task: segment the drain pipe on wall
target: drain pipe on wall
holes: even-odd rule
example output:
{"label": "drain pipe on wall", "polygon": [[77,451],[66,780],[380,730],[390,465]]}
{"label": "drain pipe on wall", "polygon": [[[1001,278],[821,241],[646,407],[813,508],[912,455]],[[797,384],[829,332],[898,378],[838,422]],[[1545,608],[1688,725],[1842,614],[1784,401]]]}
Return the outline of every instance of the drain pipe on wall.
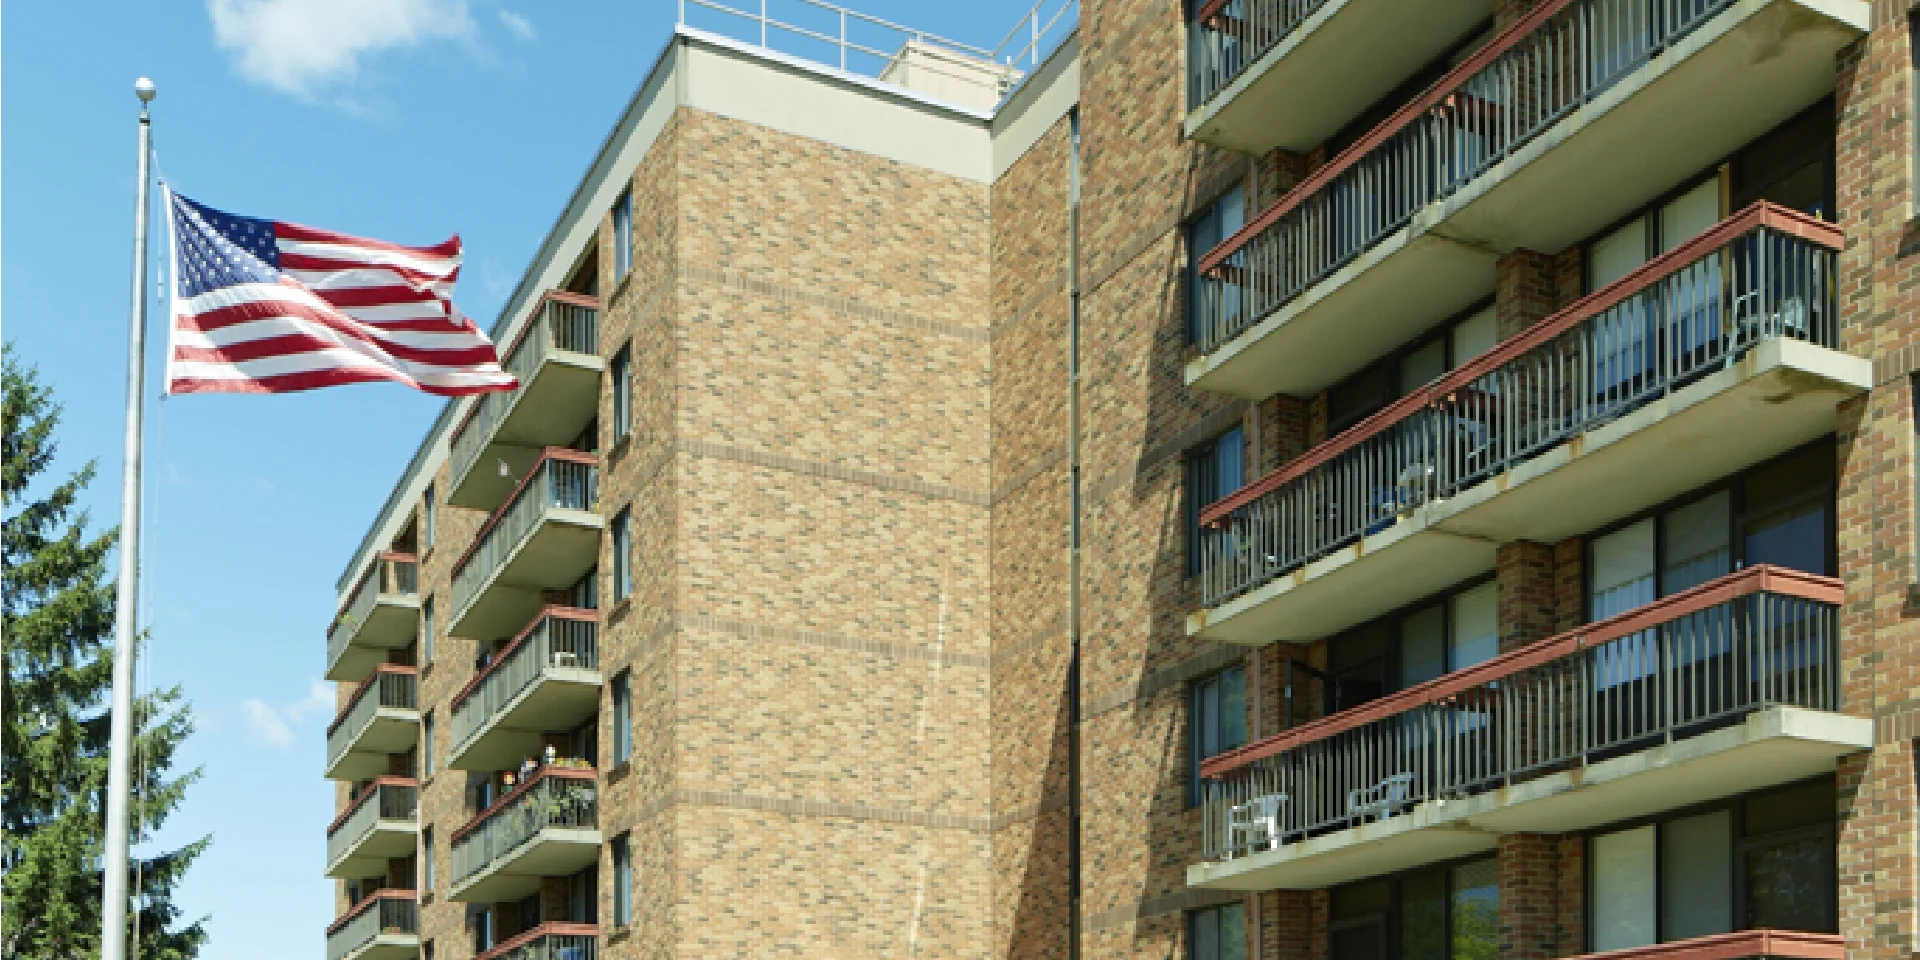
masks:
{"label": "drain pipe on wall", "polygon": [[1081,822],[1081,561],[1080,334],[1079,206],[1081,193],[1080,120],[1077,107],[1068,112],[1069,134],[1068,286],[1069,306],[1067,356],[1069,503],[1069,537],[1068,632],[1070,648],[1066,694],[1068,707],[1069,834],[1068,838],[1069,924],[1069,960],[1079,960],[1081,953]]}

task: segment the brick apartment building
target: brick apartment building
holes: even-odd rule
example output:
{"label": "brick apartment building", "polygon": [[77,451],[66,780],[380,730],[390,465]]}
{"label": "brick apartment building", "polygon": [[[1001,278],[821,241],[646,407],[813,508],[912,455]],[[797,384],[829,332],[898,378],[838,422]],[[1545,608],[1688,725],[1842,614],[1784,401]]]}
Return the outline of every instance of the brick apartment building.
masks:
{"label": "brick apartment building", "polygon": [[1594,954],[1666,960],[1901,958],[1914,952],[1920,656],[1914,441],[1920,317],[1912,28],[1905,6],[1846,0],[1084,0],[1017,56],[913,37],[878,70],[743,33],[680,26],[613,128],[503,311],[494,335],[522,389],[450,404],[407,465],[341,581],[325,673],[341,690],[327,755],[340,815],[327,832],[327,875],[340,881],[328,960],[806,957],[1538,960]]}

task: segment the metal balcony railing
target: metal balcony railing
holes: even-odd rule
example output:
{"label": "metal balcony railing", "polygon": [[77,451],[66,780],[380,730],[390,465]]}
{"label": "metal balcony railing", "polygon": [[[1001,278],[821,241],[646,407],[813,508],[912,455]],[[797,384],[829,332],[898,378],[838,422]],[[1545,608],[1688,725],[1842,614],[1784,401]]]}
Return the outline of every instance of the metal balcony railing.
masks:
{"label": "metal balcony railing", "polygon": [[418,671],[416,667],[382,663],[356,689],[352,697],[328,728],[328,763],[330,769],[374,719],[380,708],[417,709],[417,683]]}
{"label": "metal balcony railing", "polygon": [[327,835],[328,864],[337,863],[384,822],[412,825],[416,823],[418,782],[412,777],[382,776],[375,779],[329,827]]}
{"label": "metal balcony railing", "polygon": [[327,932],[327,960],[341,960],[371,943],[381,935],[418,935],[417,890],[385,889],[370,894],[329,926]]}
{"label": "metal balcony railing", "polygon": [[1211,861],[1296,841],[1313,834],[1401,813],[1417,803],[1478,793],[1520,780],[1703,732],[1763,708],[1782,705],[1832,711],[1838,708],[1838,608],[1845,595],[1839,580],[1759,565],[1204,761],[1203,855]]}
{"label": "metal balcony railing", "polygon": [[338,611],[329,629],[328,646],[330,664],[350,644],[354,635],[365,622],[381,596],[414,595],[418,592],[417,559],[415,555],[388,551],[377,554],[373,562],[362,575],[345,605]]}
{"label": "metal balcony railing", "polygon": [[597,669],[597,612],[569,607],[548,606],[452,699],[451,741],[455,754],[462,750],[489,721],[551,668]]}
{"label": "metal balcony railing", "polygon": [[1208,508],[1202,513],[1202,602],[1213,607],[1395,523],[1400,516],[1432,499],[1449,497],[1734,361],[1760,341],[1787,337],[1834,348],[1838,344],[1837,258],[1844,234],[1835,226],[1763,201],[1574,304]]}
{"label": "metal balcony railing", "polygon": [[[1491,42],[1200,259],[1197,291],[1201,347],[1210,353],[1406,224],[1417,211],[1462,189],[1560,119],[1727,6],[1733,0],[1550,0],[1501,32]],[[1245,66],[1236,59],[1221,62],[1237,71]]]}
{"label": "metal balcony railing", "polygon": [[597,458],[591,454],[559,447],[548,447],[507,501],[484,525],[469,550],[455,565],[452,584],[454,610],[464,612],[491,575],[506,561],[538,524],[548,509],[591,510],[597,501]]}
{"label": "metal balcony railing", "polygon": [[1189,109],[1195,109],[1212,100],[1252,65],[1326,4],[1327,0],[1210,0],[1199,9],[1188,26]]}
{"label": "metal balcony railing", "polygon": [[474,960],[596,960],[598,928],[592,924],[556,922],[548,922],[515,936],[476,956]]}
{"label": "metal balcony railing", "polygon": [[453,835],[451,853],[454,882],[462,882],[516,851],[548,828],[597,829],[597,795],[595,770],[546,765],[534,773]]}
{"label": "metal balcony railing", "polygon": [[520,390],[484,393],[470,406],[467,416],[456,429],[450,443],[450,473],[457,488],[489,444],[499,426],[518,401],[544,361],[557,350],[598,357],[598,300],[589,296],[561,291],[549,291],[536,309],[532,320],[505,353],[504,369],[519,379]]}

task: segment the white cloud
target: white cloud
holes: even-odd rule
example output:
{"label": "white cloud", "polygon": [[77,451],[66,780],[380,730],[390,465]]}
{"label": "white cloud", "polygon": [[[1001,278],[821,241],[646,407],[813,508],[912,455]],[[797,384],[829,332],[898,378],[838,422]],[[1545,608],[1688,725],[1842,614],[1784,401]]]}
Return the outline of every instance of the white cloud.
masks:
{"label": "white cloud", "polygon": [[533,25],[526,17],[507,10],[499,10],[498,16],[502,24],[519,39],[525,41],[531,41],[536,39],[537,35]]}
{"label": "white cloud", "polygon": [[284,92],[309,98],[321,89],[354,78],[363,55],[435,41],[470,37],[475,29],[466,0],[206,0],[217,45],[236,54],[241,75]]}
{"label": "white cloud", "polygon": [[307,695],[303,698],[275,706],[261,699],[251,698],[243,700],[241,706],[246,719],[249,732],[262,743],[277,749],[286,749],[292,746],[296,727],[304,727],[310,718],[330,716],[334,711],[334,693],[323,681],[311,679]]}

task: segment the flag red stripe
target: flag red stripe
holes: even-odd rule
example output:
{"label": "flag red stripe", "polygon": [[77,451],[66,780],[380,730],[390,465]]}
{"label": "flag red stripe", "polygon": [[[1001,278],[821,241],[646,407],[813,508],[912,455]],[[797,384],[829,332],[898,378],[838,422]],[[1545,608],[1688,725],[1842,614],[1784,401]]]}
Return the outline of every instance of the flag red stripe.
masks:
{"label": "flag red stripe", "polygon": [[[284,334],[216,347],[179,345],[174,348],[173,356],[175,360],[212,363],[237,363],[279,356],[286,356],[344,347],[339,340],[315,334]],[[413,347],[399,344],[386,344],[376,346],[384,354],[410,362],[443,366],[475,366],[493,361],[493,351],[487,346],[442,349]],[[364,337],[354,337],[365,343],[373,342]]]}
{"label": "flag red stripe", "polygon": [[387,306],[408,303],[438,303],[445,304],[450,301],[429,290],[422,290],[401,286],[326,289],[309,287],[314,294],[330,304],[345,309],[350,308]]}
{"label": "flag red stripe", "polygon": [[356,270],[377,270],[392,273],[401,280],[423,284],[452,284],[458,280],[459,266],[446,273],[427,272],[400,265],[367,260],[343,259],[287,252],[280,252],[279,265],[282,270],[321,271]]}
{"label": "flag red stripe", "polygon": [[408,320],[374,324],[357,321],[298,302],[275,300],[234,305],[177,317],[176,324],[179,328],[206,333],[254,320],[287,317],[312,321],[385,350],[395,346],[368,333],[364,327],[387,332],[413,332],[444,333],[450,336],[465,336],[476,332],[470,323],[463,326],[449,321],[429,319]]}
{"label": "flag red stripe", "polygon": [[354,236],[288,222],[274,222],[276,238],[347,245],[439,258],[459,256],[461,249],[460,238],[456,235],[443,242],[427,247],[414,247]]}
{"label": "flag red stripe", "polygon": [[354,367],[228,380],[222,379],[182,377],[171,379],[168,391],[179,394],[202,393],[274,394],[297,392],[334,386],[376,382],[398,382],[427,393],[442,396],[463,396],[502,389],[494,385],[454,386],[438,386],[413,382],[402,376],[371,369]]}

